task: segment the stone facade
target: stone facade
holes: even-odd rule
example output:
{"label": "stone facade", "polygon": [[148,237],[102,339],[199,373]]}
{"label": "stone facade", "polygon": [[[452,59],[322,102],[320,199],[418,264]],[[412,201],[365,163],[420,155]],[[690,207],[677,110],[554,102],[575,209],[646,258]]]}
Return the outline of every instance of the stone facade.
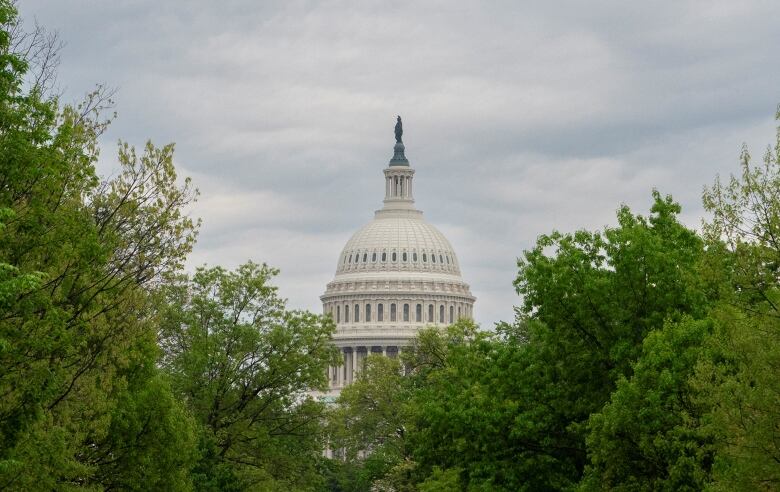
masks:
{"label": "stone facade", "polygon": [[321,298],[324,312],[332,316],[337,325],[334,343],[343,353],[343,365],[327,369],[330,382],[329,396],[334,396],[354,380],[361,367],[361,361],[371,352],[394,357],[422,327],[433,325],[445,326],[463,317],[472,318],[475,299],[461,277],[458,260],[452,247],[440,231],[424,220],[422,212],[414,208],[413,189],[414,172],[404,154],[404,144],[400,142],[394,146],[394,155],[385,171],[385,196],[383,208],[375,212],[375,218],[355,233],[346,244],[339,257],[334,280],[330,282]]}

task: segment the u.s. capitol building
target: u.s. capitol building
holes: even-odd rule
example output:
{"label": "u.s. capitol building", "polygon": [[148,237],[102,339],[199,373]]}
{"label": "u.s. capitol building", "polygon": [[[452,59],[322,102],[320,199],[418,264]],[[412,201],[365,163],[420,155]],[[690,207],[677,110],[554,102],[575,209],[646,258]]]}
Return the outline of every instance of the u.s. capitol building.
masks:
{"label": "u.s. capitol building", "polygon": [[329,368],[329,395],[335,395],[354,380],[364,358],[370,353],[378,353],[393,357],[426,325],[448,325],[462,317],[471,318],[475,299],[461,276],[458,259],[451,245],[441,232],[423,219],[423,213],[414,207],[414,171],[405,156],[400,116],[396,125],[396,142],[393,156],[384,172],[385,189],[384,206],[375,212],[373,219],[355,233],[346,244],[338,259],[335,277],[327,286],[325,293],[321,296],[324,312],[332,316],[337,326],[333,341],[343,354],[343,365]]}

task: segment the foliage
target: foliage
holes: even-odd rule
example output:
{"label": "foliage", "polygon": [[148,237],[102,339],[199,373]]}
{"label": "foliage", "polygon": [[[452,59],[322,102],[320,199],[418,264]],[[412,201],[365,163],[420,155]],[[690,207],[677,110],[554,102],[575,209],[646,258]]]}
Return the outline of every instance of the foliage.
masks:
{"label": "foliage", "polygon": [[583,489],[595,490],[661,490],[690,491],[701,490],[709,479],[714,452],[713,439],[700,425],[709,407],[697,402],[697,394],[691,386],[690,379],[696,364],[705,357],[705,344],[712,331],[712,321],[687,319],[676,322],[667,322],[661,330],[654,330],[644,339],[642,356],[636,364],[630,379],[621,378],[609,402],[597,413],[590,416],[587,441],[590,463]]}
{"label": "foliage", "polygon": [[287,311],[270,282],[277,270],[249,262],[230,272],[219,267],[198,269],[193,276],[179,275],[166,284],[161,322],[160,342],[164,350],[162,365],[170,377],[177,395],[185,402],[201,427],[201,461],[196,469],[196,485],[200,489],[226,489],[229,482],[236,488],[264,490],[270,487],[301,487],[314,479],[318,459],[324,446],[320,429],[323,405],[306,396],[307,390],[323,387],[326,382],[325,369],[334,359],[334,350],[329,342],[334,327],[330,318],[297,311]]}
{"label": "foliage", "polygon": [[139,158],[127,144],[120,147],[119,163],[121,170],[115,179],[101,183],[95,173],[98,150],[97,139],[109,122],[101,116],[110,103],[104,90],[94,91],[77,107],[60,107],[57,100],[43,96],[40,83],[27,89],[24,78],[31,61],[13,49],[10,27],[18,26],[15,9],[8,1],[0,1],[0,246],[0,488],[28,489],[138,487],[149,484],[174,490],[188,487],[187,475],[170,469],[186,469],[192,434],[185,414],[154,365],[158,354],[150,288],[166,273],[178,268],[192,246],[196,224],[180,212],[195,196],[188,182],[178,185],[172,162],[172,146],[157,149],[150,144]]}
{"label": "foliage", "polygon": [[[767,149],[761,164],[754,165],[746,148],[742,151],[741,176],[732,176],[725,185],[718,179],[712,187],[705,189],[704,205],[713,215],[712,221],[704,225],[705,235],[711,243],[724,245],[721,251],[729,267],[723,305],[714,313],[720,327],[712,343],[722,355],[722,359],[703,361],[699,368],[696,382],[705,402],[712,406],[711,429],[719,438],[720,445],[716,459],[714,490],[777,490],[780,486],[780,441],[777,437],[780,426],[780,383],[776,375],[780,362],[780,129],[778,127],[774,146]],[[780,106],[775,117],[780,122]]]}
{"label": "foliage", "polygon": [[707,289],[698,272],[704,249],[701,239],[677,220],[681,207],[670,199],[654,191],[650,217],[635,215],[625,206],[618,210],[618,226],[601,232],[579,231],[573,234],[554,233],[540,237],[535,248],[526,252],[524,258],[518,262],[519,272],[515,285],[523,297],[522,312],[530,320],[527,347],[521,361],[522,372],[515,379],[523,398],[513,424],[516,434],[532,444],[526,447],[542,471],[528,480],[543,480],[537,487],[556,489],[571,486],[577,482],[586,462],[585,438],[588,417],[606,404],[619,378],[632,376],[632,366],[639,358],[644,337],[653,330],[661,329],[665,320],[680,320],[684,316],[705,317],[708,304]]}
{"label": "foliage", "polygon": [[[328,414],[328,446],[339,455],[341,463],[335,478],[342,490],[363,490],[384,476],[384,485],[373,484],[375,488],[398,488],[398,480],[390,480],[391,469],[402,463],[405,457],[405,418],[403,406],[407,398],[401,361],[396,358],[369,355],[364,361],[357,378],[352,384],[343,389],[335,405]],[[394,486],[388,484],[392,481]]]}

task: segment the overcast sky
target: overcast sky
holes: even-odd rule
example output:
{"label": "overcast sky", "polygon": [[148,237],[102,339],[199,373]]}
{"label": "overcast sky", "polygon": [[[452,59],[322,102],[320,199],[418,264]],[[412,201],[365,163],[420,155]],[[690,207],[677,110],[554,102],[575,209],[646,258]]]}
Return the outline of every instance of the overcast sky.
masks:
{"label": "overcast sky", "polygon": [[98,82],[117,87],[118,118],[105,136],[101,171],[115,170],[115,144],[120,138],[141,147],[148,138],[158,144],[176,142],[176,162],[181,175],[191,175],[202,196],[193,213],[204,221],[189,267],[207,263],[232,267],[249,259],[281,268],[277,284],[291,306],[321,311],[319,296],[332,278],[340,250],[354,231],[372,218],[384,195],[382,171],[392,154],[394,115],[403,115],[407,156],[416,170],[415,193],[418,209],[450,239],[477,300],[476,316],[485,328],[512,317],[517,257],[543,233],[614,225],[615,211],[622,202],[646,214],[653,187],[673,195],[683,205],[684,221],[697,228],[703,214],[699,194],[717,176],[737,171],[740,146],[746,141],[757,157],[774,138],[774,108],[780,100],[780,6],[779,1],[549,2],[363,1],[359,2],[94,0],[20,0],[21,16],[58,32],[65,42],[59,79],[66,101],[76,101]]}

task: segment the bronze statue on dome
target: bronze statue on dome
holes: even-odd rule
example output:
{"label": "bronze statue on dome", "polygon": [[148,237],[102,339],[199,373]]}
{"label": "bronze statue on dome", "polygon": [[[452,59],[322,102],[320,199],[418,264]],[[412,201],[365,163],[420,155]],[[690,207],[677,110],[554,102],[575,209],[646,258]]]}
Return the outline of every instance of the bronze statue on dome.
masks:
{"label": "bronze statue on dome", "polygon": [[395,127],[395,136],[397,144],[402,142],[402,136],[403,132],[402,123],[400,115],[398,116],[397,117],[397,121]]}

